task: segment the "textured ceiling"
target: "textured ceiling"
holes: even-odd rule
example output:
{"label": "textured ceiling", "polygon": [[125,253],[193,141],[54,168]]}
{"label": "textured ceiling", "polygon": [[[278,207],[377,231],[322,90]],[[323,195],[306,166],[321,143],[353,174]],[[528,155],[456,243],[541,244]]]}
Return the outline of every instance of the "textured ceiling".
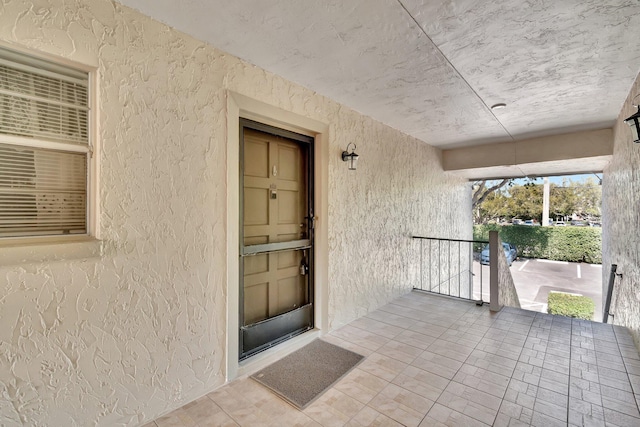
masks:
{"label": "textured ceiling", "polygon": [[[444,148],[475,145],[607,127],[613,124],[640,68],[640,2],[635,0],[329,0],[118,0],[128,6],[258,66],[305,86],[430,144]],[[488,107],[499,102],[507,103],[507,108],[493,111]]]}

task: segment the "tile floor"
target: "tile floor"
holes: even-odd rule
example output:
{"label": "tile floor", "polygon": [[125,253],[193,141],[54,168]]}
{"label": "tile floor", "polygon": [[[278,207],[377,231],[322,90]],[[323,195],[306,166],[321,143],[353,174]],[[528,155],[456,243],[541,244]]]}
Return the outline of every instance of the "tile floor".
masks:
{"label": "tile floor", "polygon": [[239,379],[149,424],[144,427],[195,426],[458,426],[640,426],[640,358],[627,329],[505,307],[497,314],[471,303],[443,298],[414,291],[324,337],[327,341],[366,355],[365,360],[321,397],[303,411],[299,411],[251,379]]}

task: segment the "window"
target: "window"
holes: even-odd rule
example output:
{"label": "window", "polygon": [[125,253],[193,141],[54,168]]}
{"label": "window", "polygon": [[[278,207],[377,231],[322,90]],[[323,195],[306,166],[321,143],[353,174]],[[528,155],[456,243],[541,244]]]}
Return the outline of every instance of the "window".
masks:
{"label": "window", "polygon": [[88,202],[89,172],[91,153],[89,118],[89,77],[87,73],[12,51],[0,49],[0,239],[40,236],[80,235],[88,233],[89,206]]}

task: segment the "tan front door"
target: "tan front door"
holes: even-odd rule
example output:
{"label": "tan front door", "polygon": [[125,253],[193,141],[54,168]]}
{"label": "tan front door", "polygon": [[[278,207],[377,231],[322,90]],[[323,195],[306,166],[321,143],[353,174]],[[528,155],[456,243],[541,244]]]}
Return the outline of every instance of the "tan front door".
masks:
{"label": "tan front door", "polygon": [[309,168],[312,139],[249,121],[242,121],[241,131],[242,151],[242,227],[243,231],[241,253],[242,267],[240,324],[241,358],[247,357],[280,341],[312,327],[312,285],[311,281],[312,235]]}

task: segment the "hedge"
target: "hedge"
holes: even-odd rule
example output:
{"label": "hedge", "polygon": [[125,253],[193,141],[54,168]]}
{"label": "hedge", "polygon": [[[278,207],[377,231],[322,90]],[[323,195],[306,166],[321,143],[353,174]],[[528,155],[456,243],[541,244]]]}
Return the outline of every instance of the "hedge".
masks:
{"label": "hedge", "polygon": [[494,224],[474,226],[474,240],[488,240],[489,230],[497,230],[502,241],[514,244],[518,251],[518,256],[562,261],[583,262],[598,264],[602,263],[602,229],[593,227],[576,227],[572,226],[562,227],[549,227],[514,225],[501,226]]}
{"label": "hedge", "polygon": [[594,301],[588,297],[563,293],[554,292],[550,292],[548,298],[548,313],[551,314],[558,315],[587,320],[592,320],[594,315],[595,307]]}

